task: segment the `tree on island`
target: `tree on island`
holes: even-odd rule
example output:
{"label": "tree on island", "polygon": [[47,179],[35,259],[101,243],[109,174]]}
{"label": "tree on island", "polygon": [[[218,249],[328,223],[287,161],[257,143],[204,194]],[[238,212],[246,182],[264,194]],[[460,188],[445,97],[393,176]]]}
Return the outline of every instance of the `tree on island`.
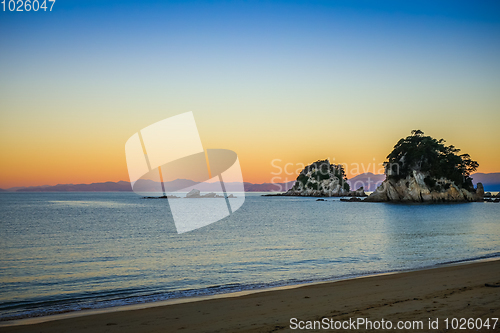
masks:
{"label": "tree on island", "polygon": [[451,145],[446,147],[444,139],[437,140],[429,136],[425,136],[421,130],[413,130],[410,136],[403,138],[395,145],[393,150],[387,157],[388,161],[384,162],[386,170],[387,178],[397,181],[411,175],[413,171],[418,171],[429,174],[424,180],[427,186],[436,190],[440,190],[439,186],[436,182],[436,179],[444,178],[452,181],[459,187],[472,191],[474,190],[470,174],[478,168],[479,163],[471,159],[469,154],[463,154],[459,155],[460,150]]}
{"label": "tree on island", "polygon": [[327,160],[319,160],[305,167],[298,176],[292,190],[298,191],[301,188],[315,190],[320,190],[320,185],[323,180],[330,180],[334,182],[339,183],[344,191],[349,192],[350,188],[349,184],[347,182],[347,177],[343,167],[340,163],[339,165],[332,164]]}

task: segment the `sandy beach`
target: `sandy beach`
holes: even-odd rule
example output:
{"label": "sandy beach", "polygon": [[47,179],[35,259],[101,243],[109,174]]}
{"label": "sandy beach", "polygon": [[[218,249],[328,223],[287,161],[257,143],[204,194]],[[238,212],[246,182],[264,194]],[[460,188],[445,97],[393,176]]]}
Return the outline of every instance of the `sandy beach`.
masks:
{"label": "sandy beach", "polygon": [[[473,318],[477,323],[484,322],[489,318],[500,318],[500,288],[495,286],[500,280],[500,259],[415,271],[359,278],[348,280],[307,285],[280,290],[267,291],[236,297],[227,297],[134,310],[96,314],[28,325],[0,327],[1,332],[182,332],[280,332],[299,331],[298,326],[305,327],[317,321],[334,328],[335,322],[345,325],[347,321],[370,320],[374,328],[382,320],[391,322],[392,327],[390,331],[453,332],[473,331],[488,332],[500,331],[500,322],[495,328],[469,329],[452,329],[452,318]],[[421,321],[424,328],[397,329],[398,321]],[[351,325],[342,331],[366,331],[367,323],[361,323],[355,330]],[[429,328],[429,318],[436,326]],[[376,332],[389,331],[379,328]],[[488,324],[492,325],[495,321],[490,319]],[[318,328],[309,331],[325,331]],[[448,317],[448,330],[445,322]],[[298,328],[292,331],[291,326]]]}

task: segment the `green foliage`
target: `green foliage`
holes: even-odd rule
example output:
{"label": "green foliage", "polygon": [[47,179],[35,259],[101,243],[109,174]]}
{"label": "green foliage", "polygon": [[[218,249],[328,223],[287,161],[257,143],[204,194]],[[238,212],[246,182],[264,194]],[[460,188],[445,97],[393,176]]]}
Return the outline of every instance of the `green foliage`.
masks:
{"label": "green foliage", "polygon": [[387,170],[391,170],[389,177],[396,180],[407,177],[414,170],[424,172],[428,172],[430,177],[426,182],[430,187],[430,178],[438,179],[442,177],[453,181],[457,186],[473,190],[472,179],[468,176],[475,171],[479,165],[477,162],[472,160],[468,154],[457,155],[461,151],[452,145],[446,146],[443,139],[437,140],[429,136],[424,136],[423,132],[419,130],[414,130],[410,136],[402,139],[395,145],[393,150],[387,157],[388,161],[385,163]]}
{"label": "green foliage", "polygon": [[350,185],[345,181],[343,181],[343,186],[344,190],[349,191],[350,191]]}
{"label": "green foliage", "polygon": [[332,164],[327,160],[319,160],[305,167],[298,176],[296,184],[294,186],[295,190],[299,188],[299,182],[306,188],[310,188],[315,190],[319,189],[318,184],[310,182],[306,174],[312,171],[311,175],[311,179],[314,179],[319,182],[322,180],[337,177],[344,189],[349,190],[349,185],[347,182],[347,178],[344,169],[342,165],[336,165]]}
{"label": "green foliage", "polygon": [[323,173],[324,172],[319,171],[313,172],[311,176],[312,178],[317,180],[320,181],[325,179],[329,179],[330,177],[330,175],[327,169],[327,171]]}
{"label": "green foliage", "polygon": [[298,181],[304,185],[306,184],[308,179],[306,175],[301,173],[297,178],[297,182]]}
{"label": "green foliage", "polygon": [[312,183],[310,182],[306,184],[306,187],[310,188],[314,190],[318,190],[318,184],[316,183]]}
{"label": "green foliage", "polygon": [[436,183],[436,181],[432,178],[428,176],[424,178],[424,181],[426,185],[430,188],[431,188],[435,187]]}

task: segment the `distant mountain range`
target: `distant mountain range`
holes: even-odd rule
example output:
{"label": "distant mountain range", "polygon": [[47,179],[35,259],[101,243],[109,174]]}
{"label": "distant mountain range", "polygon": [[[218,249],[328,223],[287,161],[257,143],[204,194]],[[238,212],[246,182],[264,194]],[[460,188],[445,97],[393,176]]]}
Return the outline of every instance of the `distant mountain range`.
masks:
{"label": "distant mountain range", "polygon": [[375,190],[385,179],[385,175],[383,174],[364,173],[356,176],[352,178],[347,181],[352,189],[358,189],[363,186],[365,192],[371,192]]}
{"label": "distant mountain range", "polygon": [[[130,183],[125,181],[109,182],[86,184],[59,184],[54,186],[46,185],[42,186],[20,187],[14,187],[7,189],[0,189],[0,191],[33,192],[54,192],[58,191],[65,192],[100,192],[131,191]],[[365,173],[351,178],[348,182],[353,190],[363,186],[365,191],[374,191],[379,184],[385,179],[385,175],[381,174]],[[164,184],[167,192],[173,191],[196,185],[197,189],[203,192],[213,191],[217,191],[218,187],[218,183],[198,183],[191,180],[183,179],[178,179]],[[292,187],[295,181],[291,181],[286,183],[270,183],[256,184],[244,182],[244,188],[246,192],[283,192]],[[474,185],[479,182],[483,183],[485,191],[500,191],[500,173],[476,173],[472,175]],[[151,181],[143,181],[140,189],[146,192],[158,187],[158,183]],[[226,187],[230,189],[236,183],[225,183]]]}
{"label": "distant mountain range", "polygon": [[[357,189],[361,186],[363,186],[365,191],[374,191],[385,179],[385,175],[383,174],[364,173],[356,176],[349,180],[348,182],[352,188]],[[475,186],[478,182],[482,183],[486,192],[491,191],[495,192],[500,190],[500,173],[476,173],[471,175]]]}
{"label": "distant mountain range", "polygon": [[477,173],[470,175],[473,179],[473,183],[476,184],[479,182],[482,183],[486,192],[490,191],[500,191],[500,172],[498,173]]}
{"label": "distant mountain range", "polygon": [[[109,182],[86,184],[60,184],[53,186],[46,185],[42,186],[20,187],[15,187],[7,189],[0,189],[0,191],[21,192],[109,192],[132,191],[130,183],[125,181]],[[194,181],[186,179],[178,179],[173,181],[165,183],[165,191],[170,192],[189,187],[196,186],[197,189],[203,192],[213,191],[215,192],[221,189],[219,183],[198,183]],[[246,192],[268,192],[285,191],[292,187],[295,181],[285,183],[270,183],[256,184],[244,182],[244,188]],[[152,192],[158,188],[159,184],[150,180],[145,180],[136,186],[140,186],[140,191],[147,192]],[[227,189],[234,188],[235,183],[224,183]]]}

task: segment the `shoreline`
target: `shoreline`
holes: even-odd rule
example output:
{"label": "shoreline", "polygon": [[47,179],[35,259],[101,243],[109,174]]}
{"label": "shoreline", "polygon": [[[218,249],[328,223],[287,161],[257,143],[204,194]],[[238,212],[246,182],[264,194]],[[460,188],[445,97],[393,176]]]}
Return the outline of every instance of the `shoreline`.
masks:
{"label": "shoreline", "polygon": [[[417,204],[459,204],[476,202],[495,203],[500,203],[500,198],[497,194],[489,197],[484,197],[475,201],[461,200],[427,201],[404,201],[400,200],[396,201],[376,201],[366,200],[370,195],[359,196],[355,195],[331,195],[333,196],[317,195],[306,196],[300,195],[288,195],[284,193],[279,193],[277,194],[264,194],[260,196],[265,197],[288,197],[311,198],[315,198],[321,201],[328,201],[325,199],[332,198],[340,198],[340,201],[347,202],[356,202],[379,203],[385,203],[404,204],[408,205]],[[351,199],[344,199],[349,198]]]}
{"label": "shoreline", "polygon": [[[246,290],[228,293],[193,297],[180,298],[148,303],[133,304],[108,308],[84,310],[57,314],[39,317],[27,318],[0,322],[0,326],[2,330],[8,329],[17,332],[28,332],[40,326],[58,326],[63,323],[74,323],[88,320],[92,322],[94,318],[119,317],[132,317],[141,312],[155,312],[180,307],[196,308],[212,302],[223,304],[235,302],[248,298],[265,298],[275,295],[301,293],[312,288],[333,288],[344,284],[353,285],[365,283],[362,281],[394,279],[408,275],[427,275],[439,272],[443,270],[457,269],[466,271],[482,265],[492,265],[498,268],[500,274],[500,258],[496,257],[473,259],[434,265],[421,268],[378,273],[367,275],[355,276],[344,279],[310,282],[253,290]],[[495,283],[500,282],[500,281],[488,281]],[[498,288],[499,293],[500,297],[500,288]]]}
{"label": "shoreline", "polygon": [[315,280],[307,280],[297,281],[293,283],[274,286],[269,286],[256,289],[246,289],[215,294],[209,294],[205,295],[180,297],[151,302],[137,303],[107,307],[62,312],[54,313],[43,316],[39,316],[0,321],[0,328],[4,327],[36,324],[45,322],[91,315],[151,308],[171,305],[188,303],[214,299],[237,297],[259,293],[263,292],[285,290],[327,283],[332,283],[357,279],[420,271],[425,270],[458,265],[464,265],[472,263],[500,260],[500,253],[496,253],[488,256],[444,262],[416,268],[402,269],[396,269],[387,271],[373,272],[339,276]]}

